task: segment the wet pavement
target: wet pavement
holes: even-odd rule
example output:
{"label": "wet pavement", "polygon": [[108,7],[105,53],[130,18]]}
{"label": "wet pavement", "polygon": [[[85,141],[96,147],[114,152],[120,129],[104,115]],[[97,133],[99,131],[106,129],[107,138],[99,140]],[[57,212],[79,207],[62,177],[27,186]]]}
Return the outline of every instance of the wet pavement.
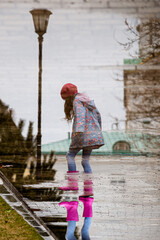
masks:
{"label": "wet pavement", "polygon": [[[155,240],[159,240],[160,232],[160,160],[156,158],[142,157],[108,157],[93,159],[91,160],[91,164],[93,172],[92,178],[94,194],[93,209],[93,216],[90,231],[90,239],[95,240],[101,239],[108,240],[146,240],[150,239]],[[83,193],[84,176],[80,162],[80,156],[77,160],[77,169],[80,171],[78,179],[79,185],[79,191],[75,192],[71,191],[70,192],[60,191],[58,187],[65,185],[67,181],[64,181],[66,173],[66,162],[62,160],[57,160],[54,165],[54,177],[39,183],[35,181],[30,182],[26,180],[18,184],[17,187],[24,197],[24,200],[36,215],[41,218],[56,235],[59,239],[63,240],[66,230],[67,225],[66,218],[66,209],[59,206],[59,202],[64,200],[71,201],[77,201],[79,196]],[[80,233],[84,219],[82,216],[83,210],[83,204],[79,202],[78,212],[79,214],[79,222],[77,222],[76,235],[80,239]],[[16,187],[16,181],[13,182],[13,170],[10,175],[13,183]],[[7,171],[4,167],[3,171],[7,176]]]}
{"label": "wet pavement", "polygon": [[[108,159],[92,161],[94,188],[94,198],[93,209],[94,215],[90,231],[91,239],[106,239],[112,240],[127,239],[136,240],[141,239],[145,240],[150,239],[158,240],[160,235],[160,165],[160,161],[156,159],[140,157],[134,158],[125,157],[120,159]],[[59,166],[59,170],[57,176],[62,174],[61,163],[57,163],[57,169]],[[79,226],[82,226],[82,221],[80,221]],[[78,166],[79,170],[82,167]]]}

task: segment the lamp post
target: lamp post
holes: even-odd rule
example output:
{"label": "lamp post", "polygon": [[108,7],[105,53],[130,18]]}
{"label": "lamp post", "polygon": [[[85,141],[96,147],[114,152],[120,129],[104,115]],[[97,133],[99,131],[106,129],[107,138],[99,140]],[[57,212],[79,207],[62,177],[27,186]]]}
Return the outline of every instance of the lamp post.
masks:
{"label": "lamp post", "polygon": [[42,138],[41,131],[41,112],[42,94],[42,48],[43,36],[46,32],[49,19],[49,17],[52,13],[51,11],[44,9],[34,9],[29,12],[32,14],[35,30],[35,31],[38,35],[39,49],[39,67],[38,86],[38,124],[37,143],[37,172],[39,172],[41,168],[41,136]]}

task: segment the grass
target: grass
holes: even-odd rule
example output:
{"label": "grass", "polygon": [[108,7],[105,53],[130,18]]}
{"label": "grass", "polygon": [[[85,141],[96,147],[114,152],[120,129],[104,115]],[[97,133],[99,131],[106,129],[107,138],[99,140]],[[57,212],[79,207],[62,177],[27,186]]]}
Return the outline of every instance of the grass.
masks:
{"label": "grass", "polygon": [[34,228],[29,225],[23,218],[22,216],[21,216],[4,201],[3,198],[0,197],[0,239],[3,240],[43,240],[43,239]]}

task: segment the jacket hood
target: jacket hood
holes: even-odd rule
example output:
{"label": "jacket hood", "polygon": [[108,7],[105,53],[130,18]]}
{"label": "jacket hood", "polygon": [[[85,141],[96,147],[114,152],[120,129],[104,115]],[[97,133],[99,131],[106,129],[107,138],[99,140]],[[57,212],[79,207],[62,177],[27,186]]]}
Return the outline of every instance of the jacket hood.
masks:
{"label": "jacket hood", "polygon": [[76,98],[80,101],[91,111],[96,108],[95,105],[94,100],[90,100],[90,98],[84,93],[78,93],[76,96]]}

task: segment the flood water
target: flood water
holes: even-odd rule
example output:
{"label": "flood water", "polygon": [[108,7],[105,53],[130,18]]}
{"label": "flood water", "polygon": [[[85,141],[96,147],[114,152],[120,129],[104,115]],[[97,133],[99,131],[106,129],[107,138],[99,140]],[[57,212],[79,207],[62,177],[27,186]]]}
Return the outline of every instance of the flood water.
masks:
{"label": "flood water", "polygon": [[[146,240],[148,239],[159,240],[160,230],[160,159],[145,157],[117,157],[98,157],[91,159],[91,164],[93,172],[92,176],[94,200],[92,205],[93,209],[93,216],[90,231],[90,239],[95,240],[101,239],[108,240],[137,240],[141,239]],[[1,169],[23,195],[26,202],[35,213],[44,220],[47,225],[56,235],[60,240],[64,239],[67,226],[66,218],[67,214],[65,208],[59,206],[59,202],[64,201],[78,201],[78,197],[83,194],[83,186],[84,176],[79,156],[76,161],[79,172],[78,182],[79,188],[79,192],[70,191],[68,192],[59,190],[59,187],[66,185],[66,172],[67,166],[65,160],[59,160],[57,156],[57,160],[54,165],[49,177],[44,177],[45,180],[38,181],[25,178],[23,176],[25,168],[18,168],[13,162],[13,167]],[[83,207],[82,202],[79,202],[78,212],[79,214],[79,222],[77,222],[75,235],[80,239],[80,234],[84,219],[82,216],[83,212]]]}
{"label": "flood water", "polygon": [[[0,65],[1,86],[0,91],[0,169],[22,195],[24,200],[35,214],[40,217],[60,240],[64,240],[67,227],[67,213],[65,208],[59,206],[60,201],[79,202],[78,210],[79,220],[76,225],[75,235],[77,239],[81,239],[81,229],[83,225],[83,205],[78,196],[87,195],[93,198],[93,215],[90,230],[90,240],[160,240],[160,157],[143,157],[159,155],[160,143],[160,36],[160,3],[156,1],[122,1],[88,1],[49,0],[45,1],[36,0],[14,1],[8,0],[0,2],[0,50],[1,54]],[[86,176],[83,172],[80,156],[76,161],[79,172],[74,180],[74,187],[79,189],[75,191],[67,191],[58,189],[67,184],[67,166],[65,158],[61,158],[58,154],[66,153],[68,150],[72,125],[64,120],[64,102],[60,95],[61,88],[64,84],[69,82],[76,85],[79,93],[85,93],[94,100],[102,119],[102,128],[105,138],[105,145],[101,148],[103,156],[91,157],[91,163],[93,174]],[[48,21],[42,16],[45,21],[44,26],[48,23],[48,27],[43,42],[43,67],[38,69],[38,62],[41,56],[38,42],[30,12],[32,8],[46,8],[53,12]],[[49,155],[52,151],[57,154],[56,159],[43,158],[41,172],[36,172],[37,146],[42,146],[41,153]],[[39,91],[40,83],[40,75],[42,71],[42,91]],[[39,122],[42,131],[37,135],[37,126]],[[37,100],[42,96],[42,102]],[[43,152],[44,144],[47,150]],[[115,157],[114,154],[122,154]],[[38,142],[42,138],[42,143]]]}

